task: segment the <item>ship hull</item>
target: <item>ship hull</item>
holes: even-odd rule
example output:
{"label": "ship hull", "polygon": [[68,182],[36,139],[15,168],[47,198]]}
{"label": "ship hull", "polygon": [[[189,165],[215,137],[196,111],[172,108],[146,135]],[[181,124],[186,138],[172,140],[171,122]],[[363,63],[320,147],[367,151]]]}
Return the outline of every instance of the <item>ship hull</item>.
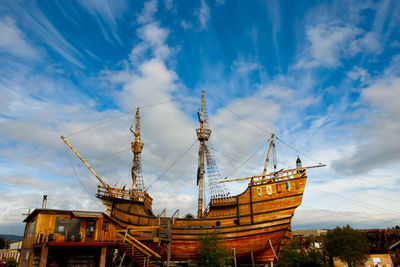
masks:
{"label": "ship hull", "polygon": [[[241,194],[233,197],[212,201],[202,218],[191,219],[179,218],[173,220],[171,236],[171,260],[199,259],[200,238],[216,231],[220,240],[220,244],[230,250],[235,250],[236,260],[251,260],[252,254],[255,261],[259,263],[274,261],[274,253],[278,254],[282,241],[291,234],[291,221],[295,210],[301,203],[306,181],[306,174],[304,170],[291,173],[290,179],[280,177],[276,178],[252,180],[246,190]],[[112,199],[104,199],[100,197],[107,208],[110,216],[120,222],[121,226],[138,225],[160,225],[160,218],[153,215],[149,209],[144,208],[142,203],[124,200]],[[166,249],[163,254],[163,259],[167,257]]]}

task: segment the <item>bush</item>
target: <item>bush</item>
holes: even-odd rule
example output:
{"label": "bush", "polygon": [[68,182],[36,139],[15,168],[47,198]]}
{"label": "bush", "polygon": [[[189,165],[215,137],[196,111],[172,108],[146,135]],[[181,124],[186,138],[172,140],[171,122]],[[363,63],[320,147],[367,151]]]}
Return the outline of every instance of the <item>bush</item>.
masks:
{"label": "bush", "polygon": [[220,246],[220,244],[217,231],[215,231],[211,234],[208,234],[200,238],[200,251],[202,266],[211,267],[222,267],[227,266],[230,260],[230,252],[227,248]]}
{"label": "bush", "polygon": [[288,267],[317,267],[324,266],[323,261],[323,254],[321,250],[310,247],[311,241],[306,239],[304,243],[309,244],[309,248],[306,250],[302,250],[300,247],[298,238],[294,238],[292,243],[285,245],[281,250],[279,258],[279,266]]}
{"label": "bush", "polygon": [[13,258],[8,258],[5,260],[7,263],[7,267],[16,267],[17,265],[17,263],[15,259]]}

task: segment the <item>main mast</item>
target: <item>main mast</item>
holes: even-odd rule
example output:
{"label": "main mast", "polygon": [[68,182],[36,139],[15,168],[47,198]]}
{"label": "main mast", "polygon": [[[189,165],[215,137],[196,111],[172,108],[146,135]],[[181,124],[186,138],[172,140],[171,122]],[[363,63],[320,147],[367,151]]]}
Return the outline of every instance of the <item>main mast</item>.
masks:
{"label": "main mast", "polygon": [[201,109],[198,113],[199,122],[200,124],[200,128],[196,129],[197,137],[200,142],[197,177],[197,185],[199,186],[198,203],[198,210],[197,217],[201,219],[203,211],[204,177],[205,170],[204,166],[204,162],[206,146],[206,140],[207,142],[211,133],[211,130],[205,128],[204,110],[205,104],[204,95],[204,91],[202,91],[202,96]]}
{"label": "main mast", "polygon": [[137,108],[136,116],[136,120],[135,131],[132,130],[133,126],[133,124],[130,129],[130,131],[134,134],[135,140],[134,138],[134,142],[131,142],[131,148],[134,155],[133,159],[133,163],[131,171],[132,181],[132,189],[135,190],[143,190],[143,183],[141,175],[141,154],[143,147],[143,143],[141,142],[140,135],[140,123],[139,108]]}

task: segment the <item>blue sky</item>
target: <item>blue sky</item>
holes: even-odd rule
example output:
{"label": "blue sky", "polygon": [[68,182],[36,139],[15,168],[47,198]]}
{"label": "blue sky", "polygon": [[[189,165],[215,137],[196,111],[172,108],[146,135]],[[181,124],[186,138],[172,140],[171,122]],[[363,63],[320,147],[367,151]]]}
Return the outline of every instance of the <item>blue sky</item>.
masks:
{"label": "blue sky", "polygon": [[[129,184],[131,125],[136,107],[142,107],[143,171],[145,184],[151,184],[187,150],[185,155],[148,190],[155,200],[153,207],[159,213],[165,206],[170,214],[179,207],[181,214],[196,211],[196,188],[195,183],[197,144],[194,130],[197,126],[196,115],[202,90],[206,91],[210,127],[213,131],[214,153],[222,176],[237,177],[262,173],[269,133],[274,132],[278,135],[278,163],[283,167],[293,167],[298,154],[306,166],[322,162],[328,167],[311,170],[303,202],[293,218],[293,228],[328,228],[347,223],[359,228],[391,227],[400,224],[399,202],[400,171],[400,71],[400,4],[396,1],[179,1],[173,0],[123,1],[22,1],[1,1],[0,9],[0,173],[0,233],[23,233],[22,213],[40,206],[42,194],[49,194],[49,208],[103,210],[103,206],[95,198],[96,180],[64,146],[59,136],[64,134],[103,178],[110,184],[121,186]],[[245,183],[229,183],[228,188],[232,194],[239,193],[246,187]]]}

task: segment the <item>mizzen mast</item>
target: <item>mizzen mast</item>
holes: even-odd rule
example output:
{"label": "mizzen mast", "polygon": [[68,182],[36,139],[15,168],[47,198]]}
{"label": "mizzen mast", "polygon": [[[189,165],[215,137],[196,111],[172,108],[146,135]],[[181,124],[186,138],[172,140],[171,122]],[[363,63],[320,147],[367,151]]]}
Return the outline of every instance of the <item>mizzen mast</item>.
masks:
{"label": "mizzen mast", "polygon": [[209,138],[211,133],[210,129],[205,128],[204,108],[205,104],[204,95],[204,91],[202,91],[202,97],[201,108],[198,114],[199,121],[200,125],[200,128],[196,129],[197,137],[200,142],[199,153],[198,165],[197,178],[197,184],[199,188],[198,201],[198,212],[197,217],[201,219],[203,211],[203,207],[204,183],[205,162],[204,159],[205,159],[206,143],[205,143]]}
{"label": "mizzen mast", "polygon": [[134,137],[134,142],[131,142],[131,148],[134,156],[133,157],[133,164],[131,169],[132,183],[132,189],[134,190],[138,190],[142,191],[144,189],[143,186],[142,170],[141,165],[141,154],[143,147],[143,143],[141,142],[140,135],[140,118],[139,114],[140,108],[137,108],[136,115],[136,120],[135,131],[133,131],[133,124],[130,129],[130,130],[133,134],[135,138]]}

